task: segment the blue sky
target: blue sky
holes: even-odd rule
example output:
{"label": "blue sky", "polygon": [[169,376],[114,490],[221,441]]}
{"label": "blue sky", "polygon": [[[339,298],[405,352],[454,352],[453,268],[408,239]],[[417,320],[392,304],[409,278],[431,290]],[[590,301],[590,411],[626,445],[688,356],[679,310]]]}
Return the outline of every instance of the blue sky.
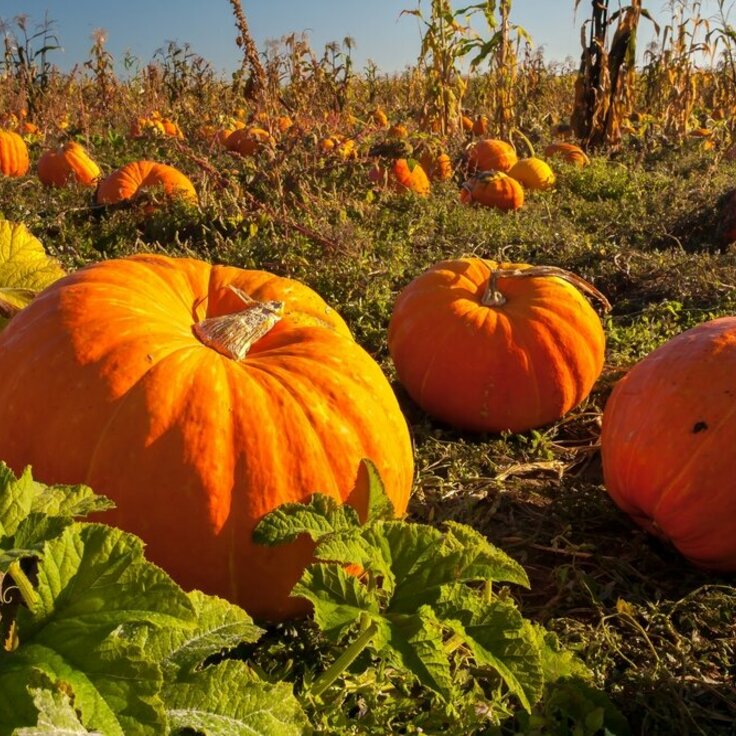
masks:
{"label": "blue sky", "polygon": [[[231,71],[239,66],[241,55],[234,41],[236,32],[229,2],[225,0],[126,0],[122,2],[106,2],[98,0],[1,0],[0,19],[7,22],[20,13],[28,15],[32,24],[42,21],[45,13],[55,20],[58,35],[65,51],[52,54],[51,60],[65,70],[87,59],[93,30],[103,28],[107,33],[107,47],[119,63],[127,50],[145,63],[170,40],[190,44],[193,51],[207,59],[217,71]],[[244,0],[243,4],[251,31],[261,51],[266,41],[294,32],[307,31],[312,47],[319,53],[328,41],[340,41],[349,34],[355,40],[354,61],[361,70],[369,58],[384,72],[397,71],[416,61],[419,48],[419,25],[415,18],[408,16],[399,17],[401,10],[417,8],[416,0]],[[578,59],[580,54],[580,24],[589,13],[590,0],[581,0],[576,19],[573,10],[574,0],[513,0],[512,21],[526,28],[537,46],[543,46],[546,60],[564,60],[568,55]],[[669,17],[667,0],[651,0],[644,3],[661,20]],[[704,12],[714,10],[717,0],[704,0]],[[469,5],[473,0],[454,0],[454,8]],[[428,12],[430,0],[422,0],[421,7]]]}

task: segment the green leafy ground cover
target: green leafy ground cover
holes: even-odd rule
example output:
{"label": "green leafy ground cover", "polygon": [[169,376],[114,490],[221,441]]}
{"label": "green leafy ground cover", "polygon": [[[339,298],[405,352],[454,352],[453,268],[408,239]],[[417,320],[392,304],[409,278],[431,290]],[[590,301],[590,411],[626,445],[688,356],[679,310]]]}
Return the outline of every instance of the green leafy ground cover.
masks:
{"label": "green leafy ground cover", "polygon": [[[475,436],[458,432],[427,418],[396,385],[415,441],[417,469],[409,519],[441,529],[444,522],[466,523],[520,563],[529,579],[529,589],[512,584],[507,595],[522,615],[552,631],[593,672],[589,688],[558,688],[528,716],[519,708],[497,728],[499,733],[573,733],[572,717],[582,733],[601,733],[607,707],[597,694],[604,690],[638,734],[733,734],[736,711],[734,684],[736,593],[733,578],[693,569],[670,548],[646,536],[615,508],[603,489],[598,452],[600,414],[613,384],[634,362],[673,335],[708,318],[735,313],[736,253],[718,240],[718,201],[736,182],[736,166],[692,145],[594,159],[591,167],[576,169],[557,164],[558,186],[552,191],[529,195],[523,209],[511,215],[459,205],[456,182],[435,185],[430,199],[371,192],[365,159],[344,163],[321,157],[307,142],[279,148],[274,159],[241,160],[212,149],[157,139],[131,142],[111,133],[86,142],[105,171],[141,156],[179,165],[194,181],[202,200],[198,210],[174,205],[145,218],[135,207],[95,209],[86,190],[45,190],[35,177],[0,180],[0,211],[8,219],[25,223],[68,271],[96,260],[151,250],[198,257],[238,266],[264,268],[305,281],[342,313],[359,341],[395,379],[386,344],[387,325],[397,291],[436,260],[466,254],[568,268],[593,282],[614,305],[605,322],[608,341],[605,371],[589,400],[553,426],[519,435]],[[495,732],[482,713],[447,714],[430,695],[419,696],[415,679],[396,676],[393,664],[368,648],[325,695],[305,706],[317,733],[381,733],[446,732],[468,733],[471,721],[481,734]],[[238,659],[272,682],[287,681],[306,691],[346,647],[322,635],[313,621],[269,627],[257,643],[239,645]],[[73,720],[67,696],[43,691],[43,680],[26,697],[27,707]],[[121,668],[134,668],[138,635],[119,641],[109,654]],[[36,614],[24,614],[25,625],[42,647],[51,591]],[[178,597],[178,608],[160,615],[195,620],[193,599]],[[192,701],[187,674],[167,702]],[[159,674],[135,675],[136,688],[157,688]],[[204,668],[198,693],[219,689]],[[64,545],[71,526],[43,544]],[[140,554],[134,543],[121,537],[134,561]],[[238,665],[228,658],[222,666],[223,678]],[[151,719],[160,717],[161,707],[148,704]],[[92,526],[91,536],[113,534]]]}

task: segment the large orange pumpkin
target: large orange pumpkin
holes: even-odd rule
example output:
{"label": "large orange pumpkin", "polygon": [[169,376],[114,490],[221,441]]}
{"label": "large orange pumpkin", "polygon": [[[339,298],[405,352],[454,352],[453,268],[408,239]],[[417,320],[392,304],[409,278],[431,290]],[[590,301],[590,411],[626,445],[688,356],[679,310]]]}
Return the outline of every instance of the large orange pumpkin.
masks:
{"label": "large orange pumpkin", "polygon": [[97,204],[114,204],[132,199],[145,190],[160,188],[167,197],[179,197],[192,202],[197,202],[197,195],[193,185],[189,179],[175,167],[155,162],[142,160],[129,163],[113,172],[100,182],[96,195]]}
{"label": "large orange pumpkin", "polygon": [[587,396],[603,368],[605,338],[600,319],[581,292],[566,279],[581,286],[586,283],[561,269],[501,263],[475,258],[462,258],[438,263],[406,286],[397,299],[390,322],[388,344],[400,381],[417,404],[429,414],[459,428],[474,431],[523,431],[556,421]]}
{"label": "large orange pumpkin", "polygon": [[47,186],[64,186],[70,182],[75,182],[84,186],[93,186],[96,182],[100,175],[100,170],[95,161],[91,159],[84,148],[78,142],[70,141],[58,148],[46,151],[40,158],[37,165],[37,169],[40,180]]}
{"label": "large orange pumpkin", "polygon": [[0,129],[0,173],[6,176],[17,177],[23,176],[27,173],[29,166],[29,159],[28,150],[25,141],[16,133],[12,131]]}
{"label": "large orange pumpkin", "polygon": [[[398,514],[406,509],[414,469],[408,428],[390,385],[375,361],[353,339],[344,322],[319,296],[301,283],[267,273],[156,255],[144,255],[94,264],[55,283],[17,315],[0,335],[0,455],[16,472],[31,463],[36,477],[45,482],[85,483],[114,500],[118,508],[101,519],[142,536],[147,545],[147,555],[184,586],[227,597],[256,616],[278,619],[304,611],[304,602],[287,596],[311,555],[309,540],[272,548],[255,545],[250,536],[259,518],[277,506],[321,491],[366,513],[367,479],[359,460],[369,457],[377,466]],[[233,287],[257,301],[246,305]],[[246,326],[256,331],[248,340]]]}
{"label": "large orange pumpkin", "polygon": [[601,446],[605,486],[613,500],[643,528],[672,542],[683,555],[699,566],[726,571],[736,571],[736,418],[736,317],[725,317],[704,323],[677,336],[655,350],[633,367],[614,388],[603,415]]}

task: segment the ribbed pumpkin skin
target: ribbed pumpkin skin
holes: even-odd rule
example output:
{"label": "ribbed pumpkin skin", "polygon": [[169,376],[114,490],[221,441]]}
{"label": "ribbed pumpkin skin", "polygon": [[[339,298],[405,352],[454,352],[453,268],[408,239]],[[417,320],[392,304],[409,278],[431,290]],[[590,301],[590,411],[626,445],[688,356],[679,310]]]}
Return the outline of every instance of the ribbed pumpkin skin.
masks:
{"label": "ribbed pumpkin skin", "polygon": [[683,555],[699,566],[725,571],[736,571],[736,386],[736,317],[725,317],[704,323],[677,336],[655,350],[633,367],[615,387],[607,403],[603,416],[601,448],[605,486],[616,504],[646,530],[671,541]]}
{"label": "ribbed pumpkin skin", "polygon": [[551,188],[555,183],[555,176],[552,170],[546,162],[536,157],[532,157],[518,160],[509,171],[508,175],[523,185],[525,188],[535,190],[545,190]]}
{"label": "ribbed pumpkin skin", "polygon": [[582,167],[590,163],[589,158],[580,147],[574,144],[561,142],[548,145],[545,149],[544,154],[546,157],[559,156],[566,162],[578,167]]}
{"label": "ribbed pumpkin skin", "polygon": [[84,186],[94,186],[100,175],[100,168],[89,156],[83,147],[78,143],[71,141],[58,149],[46,151],[40,158],[37,165],[38,176],[44,185],[62,187],[71,182],[75,182]]}
{"label": "ribbed pumpkin skin", "polygon": [[0,173],[6,176],[17,177],[25,176],[29,168],[29,159],[28,150],[25,141],[16,132],[5,130],[0,130]]}
{"label": "ribbed pumpkin skin", "polygon": [[507,211],[520,208],[524,202],[524,191],[519,182],[502,172],[493,171],[479,173],[464,184],[460,192],[461,203],[469,203],[476,202],[482,205]]}
{"label": "ribbed pumpkin skin", "polygon": [[[258,520],[277,505],[321,492],[350,503],[365,513],[366,479],[358,473],[361,457],[375,461],[399,515],[405,511],[412,482],[413,462],[408,429],[390,385],[373,359],[353,340],[342,319],[305,285],[264,272],[209,265],[195,260],[146,255],[91,265],[55,283],[17,316],[0,335],[0,455],[16,472],[31,463],[36,478],[46,482],[85,483],[116,501],[118,508],[99,519],[140,535],[147,544],[147,555],[187,588],[196,587],[241,604],[254,616],[278,619],[305,611],[305,602],[287,598],[313,548],[307,541],[271,548],[252,544],[251,533]],[[227,285],[233,284],[258,299],[284,299],[287,313],[238,363],[197,341],[191,326],[201,319],[243,309]]]}
{"label": "ribbed pumpkin skin", "polygon": [[112,173],[100,182],[96,195],[97,204],[115,204],[132,198],[142,190],[152,188],[161,187],[166,195],[170,197],[179,197],[193,202],[197,202],[197,194],[190,180],[182,173],[172,166],[150,161],[136,161],[125,165]]}
{"label": "ribbed pumpkin skin", "polygon": [[508,172],[516,162],[518,157],[513,147],[505,141],[498,139],[485,139],[477,142],[468,150],[468,167],[470,171],[483,171],[494,170]]}
{"label": "ribbed pumpkin skin", "polygon": [[[508,302],[498,307],[485,307],[481,302],[494,262],[473,258],[440,262],[410,283],[399,295],[390,320],[388,344],[400,381],[416,403],[431,415],[463,430],[497,432],[505,430],[520,432],[556,421],[588,395],[603,367],[605,338],[600,320],[581,292],[557,277],[515,279],[500,277],[497,286]],[[505,268],[529,268],[523,265],[499,264]]]}

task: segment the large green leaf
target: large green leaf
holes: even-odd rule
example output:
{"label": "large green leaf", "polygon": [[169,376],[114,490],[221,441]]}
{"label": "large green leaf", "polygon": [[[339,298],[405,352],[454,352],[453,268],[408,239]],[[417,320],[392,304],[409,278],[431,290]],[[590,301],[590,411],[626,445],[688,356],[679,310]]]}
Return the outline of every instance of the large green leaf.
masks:
{"label": "large green leaf", "polygon": [[34,705],[38,711],[38,720],[35,726],[16,729],[13,736],[76,736],[80,735],[97,736],[102,736],[100,731],[89,731],[81,722],[67,694],[60,690],[54,690],[43,688],[32,688],[30,692]]}
{"label": "large green leaf", "polygon": [[162,684],[161,668],[137,642],[136,627],[141,625],[180,628],[193,628],[195,611],[186,595],[162,570],[143,559],[143,544],[137,537],[100,524],[83,524],[76,522],[66,527],[59,536],[44,543],[37,571],[36,600],[33,609],[20,608],[16,620],[20,646],[14,651],[0,653],[0,734],[10,733],[13,728],[34,725],[28,715],[34,712],[31,695],[25,688],[37,672],[44,672],[53,683],[66,683],[85,726],[111,734],[159,734],[165,732],[165,718],[159,694]]}
{"label": "large green leaf", "polygon": [[270,684],[255,680],[245,664],[234,660],[226,660],[219,664],[194,673],[189,680],[166,687],[164,691],[165,707],[173,734],[190,729],[205,736],[302,736],[308,728],[307,720],[289,685],[284,683]]}

